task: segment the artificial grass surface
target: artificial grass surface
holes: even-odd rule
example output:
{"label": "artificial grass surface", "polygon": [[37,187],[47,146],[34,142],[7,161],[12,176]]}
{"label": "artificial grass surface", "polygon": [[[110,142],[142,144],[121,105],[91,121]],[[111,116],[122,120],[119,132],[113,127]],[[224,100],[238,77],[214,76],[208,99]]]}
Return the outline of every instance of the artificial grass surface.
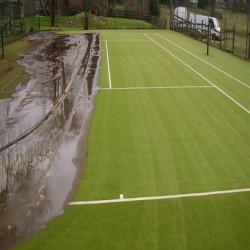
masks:
{"label": "artificial grass surface", "polygon": [[[224,91],[247,108],[250,109],[249,92],[250,81],[249,74],[249,63],[243,62],[241,58],[234,57],[231,55],[210,47],[209,51],[209,56],[206,55],[206,47],[197,41],[193,41],[187,48],[187,39],[181,39],[182,35],[177,33],[174,38],[173,36],[168,37],[166,33],[164,34],[158,33],[158,35],[151,36],[154,40],[163,46],[176,56],[185,62],[187,62],[190,67],[197,71],[196,76],[198,72],[199,73],[208,80],[202,79],[209,85],[209,81]],[[246,84],[248,88],[245,86]]]}
{"label": "artificial grass surface", "polygon": [[[248,187],[250,171],[248,161],[249,148],[245,145],[249,142],[248,122],[238,117],[233,111],[229,112],[227,105],[231,106],[230,102],[225,105],[219,93],[214,89],[167,89],[163,90],[102,90],[98,97],[97,106],[103,107],[96,110],[89,139],[88,156],[86,160],[85,176],[75,200],[89,200],[118,198],[120,193],[127,197],[150,196],[183,193],[187,193]],[[213,95],[213,104],[209,102]]]}
{"label": "artificial grass surface", "polygon": [[249,234],[250,217],[248,215],[250,203],[250,196],[248,192],[244,194],[236,194],[208,197],[201,197],[172,200],[153,201],[129,203],[98,205],[68,207],[63,215],[55,220],[49,227],[29,241],[16,249],[131,249],[242,249],[247,249],[250,243]]}
{"label": "artificial grass surface", "polygon": [[[250,158],[250,150],[249,114],[208,82],[212,82],[239,103],[249,109],[249,88],[243,85],[166,41],[152,32],[146,33],[158,43],[149,40],[142,32],[119,32],[109,31],[102,34],[102,46],[103,52],[99,94],[96,101],[96,109],[94,113],[87,145],[88,155],[85,162],[82,181],[73,200],[90,200],[117,199],[121,193],[126,198],[133,197],[202,192],[243,188],[249,188],[250,178],[249,162]],[[63,215],[50,224],[47,229],[23,244],[20,248],[27,249],[69,249],[239,249],[246,249],[249,245],[250,220],[248,215],[249,205],[249,193],[244,193],[170,200],[68,207]],[[164,36],[183,46],[197,55],[249,85],[249,65],[243,61],[216,50],[211,50],[211,55],[207,58],[204,46],[193,40],[172,32],[159,32]],[[193,88],[151,89],[127,89],[135,87],[155,87],[158,86],[184,86]],[[163,46],[207,79],[201,77],[160,47]],[[112,89],[109,82],[105,39],[107,43]]]}

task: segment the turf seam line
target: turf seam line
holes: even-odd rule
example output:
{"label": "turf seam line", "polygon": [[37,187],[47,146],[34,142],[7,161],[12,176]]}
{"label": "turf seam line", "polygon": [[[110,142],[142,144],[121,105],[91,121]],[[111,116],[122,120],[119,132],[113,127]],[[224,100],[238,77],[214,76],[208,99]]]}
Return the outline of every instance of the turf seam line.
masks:
{"label": "turf seam line", "polygon": [[152,87],[117,87],[107,88],[103,87],[105,88],[100,88],[100,90],[140,90],[157,89],[180,89],[197,88],[214,88],[216,87],[209,85],[210,86],[205,86],[206,85],[202,86],[160,86],[156,87],[158,86]]}
{"label": "turf seam line", "polygon": [[112,89],[111,75],[110,71],[109,56],[108,49],[107,40],[105,41],[106,43],[106,48],[107,62],[108,70],[109,84],[109,88]]}
{"label": "turf seam line", "polygon": [[213,83],[208,79],[196,70],[190,66],[178,57],[171,52],[166,48],[150,37],[146,34],[144,32],[144,35],[148,37],[153,42],[165,51],[171,55],[175,58],[181,63],[191,70],[192,71],[198,75],[203,79],[209,83],[216,88],[216,89],[227,97],[242,109],[248,113],[249,115],[250,113],[250,111],[245,107],[221,89],[216,85]]}
{"label": "turf seam line", "polygon": [[194,57],[199,60],[203,62],[217,70],[222,73],[236,81],[244,86],[248,88],[250,88],[250,86],[249,85],[245,83],[233,76],[217,67],[201,58],[189,51],[179,45],[178,45],[170,40],[156,33],[157,36],[161,38],[162,38],[170,43],[186,52]]}
{"label": "turf seam line", "polygon": [[99,200],[91,201],[74,201],[69,203],[69,205],[95,205],[106,204],[115,203],[128,202],[147,201],[160,200],[177,199],[184,198],[199,197],[210,196],[219,195],[230,194],[239,193],[250,192],[250,188],[245,188],[241,189],[236,189],[219,191],[215,191],[198,193],[179,194],[175,195],[156,196],[146,197],[126,198],[120,196],[120,199]]}

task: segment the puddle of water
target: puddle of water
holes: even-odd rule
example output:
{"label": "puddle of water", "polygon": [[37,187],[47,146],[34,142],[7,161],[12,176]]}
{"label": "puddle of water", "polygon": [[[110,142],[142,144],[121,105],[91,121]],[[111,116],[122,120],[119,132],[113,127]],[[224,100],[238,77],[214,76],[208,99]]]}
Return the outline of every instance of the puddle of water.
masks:
{"label": "puddle of water", "polygon": [[28,39],[40,39],[49,38],[45,43],[28,55],[24,56],[20,63],[26,67],[32,78],[26,85],[18,86],[17,91],[10,99],[0,101],[0,167],[0,248],[5,248],[10,246],[35,232],[41,228],[52,218],[62,213],[71,193],[74,188],[77,177],[81,171],[85,155],[85,140],[94,105],[94,100],[98,89],[97,85],[100,69],[101,54],[99,34],[92,34],[65,36],[59,36],[49,33],[41,33],[32,36]]}

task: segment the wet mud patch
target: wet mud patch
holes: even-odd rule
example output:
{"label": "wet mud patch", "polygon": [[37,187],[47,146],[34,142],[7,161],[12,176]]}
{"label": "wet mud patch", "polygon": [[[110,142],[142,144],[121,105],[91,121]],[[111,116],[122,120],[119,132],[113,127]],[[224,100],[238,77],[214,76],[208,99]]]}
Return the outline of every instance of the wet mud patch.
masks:
{"label": "wet mud patch", "polygon": [[31,80],[26,84],[18,86],[16,93],[8,99],[0,100],[0,230],[0,248],[7,248],[32,234],[45,226],[49,220],[62,213],[81,171],[86,152],[85,141],[89,123],[94,107],[94,101],[97,93],[101,59],[101,49],[100,38],[98,34],[91,34],[64,36],[56,35],[52,33],[41,33],[29,37],[29,39],[38,41],[39,47],[23,57],[20,62],[31,76]]}

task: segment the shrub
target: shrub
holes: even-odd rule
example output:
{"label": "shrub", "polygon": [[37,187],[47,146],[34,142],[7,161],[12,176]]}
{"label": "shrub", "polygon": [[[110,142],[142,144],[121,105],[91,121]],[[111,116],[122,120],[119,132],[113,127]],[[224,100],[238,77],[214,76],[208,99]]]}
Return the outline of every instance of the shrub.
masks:
{"label": "shrub", "polygon": [[149,3],[149,7],[150,11],[153,16],[158,16],[160,15],[160,11],[159,2],[158,0],[150,0]]}

